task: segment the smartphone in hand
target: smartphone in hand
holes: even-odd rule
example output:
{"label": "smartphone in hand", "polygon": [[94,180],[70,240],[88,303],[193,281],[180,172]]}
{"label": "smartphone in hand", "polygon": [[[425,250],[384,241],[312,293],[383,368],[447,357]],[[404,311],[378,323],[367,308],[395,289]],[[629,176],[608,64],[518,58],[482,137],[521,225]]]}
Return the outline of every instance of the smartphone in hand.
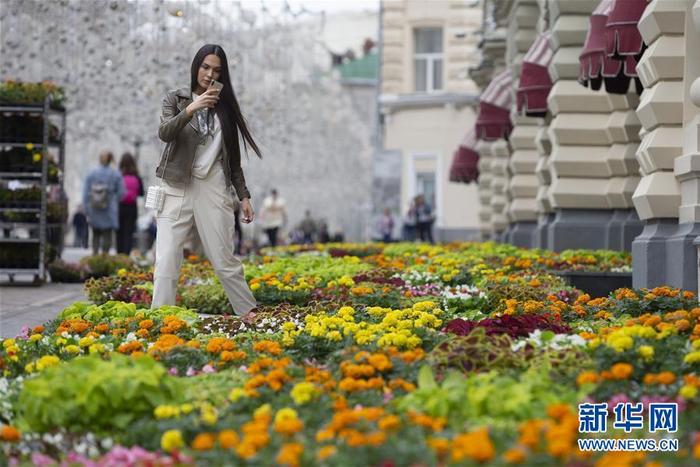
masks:
{"label": "smartphone in hand", "polygon": [[217,94],[221,94],[220,93],[223,88],[223,83],[219,82],[215,80],[212,80],[210,84],[210,89],[213,88],[217,90]]}

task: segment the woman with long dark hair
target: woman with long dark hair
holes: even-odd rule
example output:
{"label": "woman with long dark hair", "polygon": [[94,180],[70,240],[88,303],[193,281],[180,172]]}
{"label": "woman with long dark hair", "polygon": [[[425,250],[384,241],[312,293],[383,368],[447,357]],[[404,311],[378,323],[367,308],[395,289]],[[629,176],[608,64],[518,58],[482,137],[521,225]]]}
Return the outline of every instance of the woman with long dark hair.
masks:
{"label": "woman with long dark hair", "polygon": [[[220,45],[206,44],[196,53],[191,66],[191,78],[189,86],[168,92],[163,99],[159,138],[166,143],[156,171],[157,177],[161,178],[166,193],[163,208],[156,214],[157,224],[156,253],[152,307],[175,304],[176,291],[183,254],[183,245],[193,224],[197,228],[206,255],[211,262],[235,313],[249,323],[255,315],[256,301],[244,277],[242,264],[234,254],[234,190],[240,200],[243,223],[252,223],[254,214],[241,165],[239,132],[245,149],[250,146],[261,159],[261,153],[250,132],[243,116],[231,83],[226,55]],[[216,81],[224,86],[220,92],[211,84]]]}
{"label": "woman with long dark hair", "polygon": [[134,157],[128,152],[122,155],[119,165],[119,169],[122,175],[125,190],[119,204],[119,228],[117,232],[117,253],[130,254],[133,246],[133,236],[136,229],[136,223],[138,215],[137,202],[137,198],[144,195],[143,182],[139,175],[137,166]]}

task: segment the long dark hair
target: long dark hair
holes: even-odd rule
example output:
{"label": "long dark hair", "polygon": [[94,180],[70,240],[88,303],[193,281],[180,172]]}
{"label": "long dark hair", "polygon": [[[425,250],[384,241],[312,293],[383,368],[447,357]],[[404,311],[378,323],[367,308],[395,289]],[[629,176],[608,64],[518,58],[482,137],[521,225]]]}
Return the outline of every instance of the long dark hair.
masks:
{"label": "long dark hair", "polygon": [[240,163],[240,151],[237,129],[241,132],[245,149],[249,145],[261,159],[261,153],[250,132],[234,92],[229,73],[227,57],[222,47],[215,44],[206,44],[197,52],[192,62],[191,71],[191,91],[196,91],[198,87],[198,74],[200,66],[207,55],[213,54],[219,57],[221,61],[221,71],[219,80],[223,85],[220,95],[220,99],[215,107],[215,111],[222,125],[224,142],[229,156],[230,166],[233,171]]}
{"label": "long dark hair", "polygon": [[129,152],[125,152],[121,157],[119,165],[120,172],[124,175],[131,175],[138,176],[138,169],[134,158]]}

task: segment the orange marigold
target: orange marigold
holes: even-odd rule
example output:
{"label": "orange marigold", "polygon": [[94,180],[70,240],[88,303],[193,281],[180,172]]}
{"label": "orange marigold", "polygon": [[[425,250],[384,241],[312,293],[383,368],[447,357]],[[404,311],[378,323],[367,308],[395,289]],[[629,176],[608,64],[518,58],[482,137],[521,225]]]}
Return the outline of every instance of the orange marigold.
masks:
{"label": "orange marigold", "polygon": [[584,371],[578,375],[576,381],[579,386],[586,384],[593,383],[597,383],[599,380],[599,376],[596,372],[590,371]]}
{"label": "orange marigold", "polygon": [[628,378],[632,375],[633,371],[632,365],[625,363],[617,363],[612,366],[610,370],[614,379],[622,380]]}
{"label": "orange marigold", "polygon": [[20,440],[21,436],[19,431],[13,426],[9,425],[4,425],[0,430],[0,440],[8,442],[16,442]]}
{"label": "orange marigold", "polygon": [[664,385],[668,385],[672,384],[676,381],[676,377],[674,373],[669,371],[665,371],[656,375],[656,381],[660,384]]}
{"label": "orange marigold", "polygon": [[219,444],[222,448],[227,449],[232,449],[238,446],[240,439],[236,431],[232,430],[223,430],[219,433],[218,438]]}
{"label": "orange marigold", "polygon": [[199,433],[195,438],[192,443],[192,448],[196,450],[209,450],[213,448],[215,443],[216,439],[215,435],[211,433]]}

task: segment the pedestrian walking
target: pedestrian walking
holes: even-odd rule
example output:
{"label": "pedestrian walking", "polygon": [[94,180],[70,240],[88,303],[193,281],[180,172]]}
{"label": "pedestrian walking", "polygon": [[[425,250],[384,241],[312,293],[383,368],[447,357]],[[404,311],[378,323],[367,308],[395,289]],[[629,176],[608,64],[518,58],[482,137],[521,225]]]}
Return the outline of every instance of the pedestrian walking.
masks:
{"label": "pedestrian walking", "polygon": [[280,229],[286,225],[287,220],[286,203],[284,199],[278,196],[277,190],[273,188],[269,196],[265,198],[261,212],[261,220],[265,231],[268,237],[269,246],[274,247],[277,245],[277,241]]}
{"label": "pedestrian walking", "polygon": [[119,228],[117,232],[117,252],[123,254],[129,255],[133,247],[133,239],[136,228],[136,223],[138,216],[137,198],[144,195],[143,181],[139,175],[137,166],[135,160],[131,154],[127,152],[122,155],[119,166],[120,171],[122,175],[125,191],[119,203]]}
{"label": "pedestrian walking", "polygon": [[416,225],[418,236],[421,241],[427,241],[432,244],[433,243],[432,232],[432,226],[434,219],[430,205],[426,203],[423,194],[416,196],[415,212],[416,210]]}
{"label": "pedestrian walking", "polygon": [[402,239],[405,241],[414,241],[416,232],[417,221],[416,212],[415,198],[413,198],[410,203],[405,215],[403,225]]}
{"label": "pedestrian walking", "polygon": [[119,227],[118,204],[123,194],[124,190],[122,178],[118,171],[111,167],[114,158],[112,153],[104,150],[99,157],[99,166],[91,171],[86,178],[83,187],[83,204],[86,208],[87,221],[92,228],[93,237],[92,248],[95,255],[101,252],[107,255],[110,250],[114,233]]}
{"label": "pedestrian walking", "polygon": [[83,205],[80,204],[73,215],[72,222],[74,233],[74,247],[88,248],[88,241],[89,235],[88,224]]}
{"label": "pedestrian walking", "polygon": [[310,210],[306,210],[304,218],[299,225],[299,229],[300,229],[303,235],[303,243],[308,244],[313,243],[315,234],[317,229],[316,224],[314,220],[311,216]]}
{"label": "pedestrian walking", "polygon": [[380,220],[379,230],[382,237],[382,242],[392,242],[392,237],[394,225],[394,221],[389,208],[385,208],[382,216]]}
{"label": "pedestrian walking", "polygon": [[254,214],[241,165],[239,131],[246,149],[250,146],[260,158],[261,153],[249,131],[232,87],[226,54],[219,45],[207,44],[199,49],[192,61],[189,85],[169,92],[164,96],[158,137],[166,143],[156,170],[165,191],[164,203],[157,215],[156,251],[152,308],[175,304],[178,280],[182,262],[183,244],[193,224],[197,228],[206,254],[236,314],[250,323],[255,316],[257,303],[245,279],[242,262],[234,255],[234,195],[241,200],[242,223],[253,222]]}

